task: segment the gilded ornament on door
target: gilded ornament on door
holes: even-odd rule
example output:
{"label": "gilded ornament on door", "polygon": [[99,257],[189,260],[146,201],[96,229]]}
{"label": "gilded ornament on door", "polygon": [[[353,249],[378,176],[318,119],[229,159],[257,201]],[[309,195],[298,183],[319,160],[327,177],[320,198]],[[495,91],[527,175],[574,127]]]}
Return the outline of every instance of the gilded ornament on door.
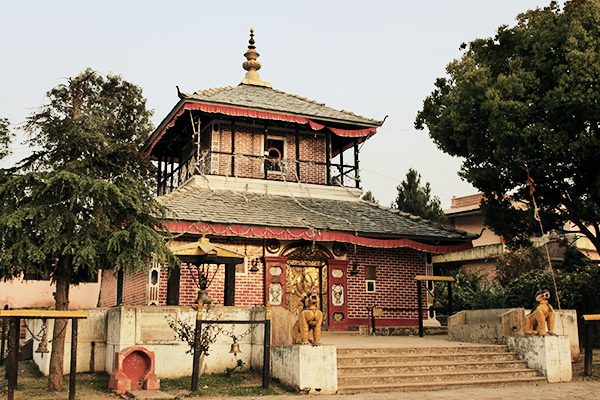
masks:
{"label": "gilded ornament on door", "polygon": [[323,323],[324,328],[327,324],[328,307],[329,301],[327,255],[317,246],[311,245],[308,245],[298,248],[287,254],[288,260],[286,271],[286,309],[298,316],[304,307],[302,302],[305,296],[312,291],[316,291],[320,296],[320,308],[325,316]]}

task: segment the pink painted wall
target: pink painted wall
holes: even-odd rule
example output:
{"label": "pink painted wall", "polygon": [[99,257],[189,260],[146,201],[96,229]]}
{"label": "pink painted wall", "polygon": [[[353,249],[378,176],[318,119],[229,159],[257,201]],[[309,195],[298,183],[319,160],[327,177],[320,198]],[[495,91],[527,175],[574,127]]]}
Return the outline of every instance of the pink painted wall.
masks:
{"label": "pink painted wall", "polygon": [[[8,304],[9,308],[43,308],[54,307],[55,303],[53,293],[55,290],[55,286],[51,281],[35,280],[24,280],[20,278],[9,281],[0,281],[0,309]],[[93,308],[97,306],[100,287],[100,278],[97,282],[80,284],[71,286],[69,297],[70,301],[69,308]]]}

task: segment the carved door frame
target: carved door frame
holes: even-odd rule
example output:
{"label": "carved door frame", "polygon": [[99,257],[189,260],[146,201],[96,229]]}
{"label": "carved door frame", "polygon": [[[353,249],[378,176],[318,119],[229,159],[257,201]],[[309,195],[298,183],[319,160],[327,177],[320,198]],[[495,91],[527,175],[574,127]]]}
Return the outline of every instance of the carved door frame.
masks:
{"label": "carved door frame", "polygon": [[[326,275],[327,283],[324,289],[326,290],[326,307],[325,320],[329,330],[348,330],[348,325],[347,272],[348,260],[337,260],[326,251],[322,251],[327,256],[322,267],[326,269]],[[269,302],[274,306],[279,306],[286,308],[287,302],[286,293],[288,292],[287,271],[289,265],[301,266],[295,260],[291,260],[286,256],[263,256],[265,268],[264,295],[265,304]],[[324,304],[323,296],[321,296],[321,303]],[[292,253],[293,249],[287,252],[288,255]],[[331,290],[335,285],[336,291]]]}

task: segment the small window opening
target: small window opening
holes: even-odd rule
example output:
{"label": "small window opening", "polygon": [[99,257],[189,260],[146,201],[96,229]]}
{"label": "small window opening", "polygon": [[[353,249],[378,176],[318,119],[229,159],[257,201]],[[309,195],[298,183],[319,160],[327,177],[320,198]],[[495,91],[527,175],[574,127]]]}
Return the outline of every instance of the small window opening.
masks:
{"label": "small window opening", "polygon": [[265,167],[267,171],[281,171],[281,160],[285,158],[284,149],[284,140],[280,139],[272,138],[267,138],[266,142],[265,155],[266,158],[265,163]]}
{"label": "small window opening", "polygon": [[369,293],[375,293],[376,291],[376,281],[374,280],[367,280],[366,283],[366,292]]}

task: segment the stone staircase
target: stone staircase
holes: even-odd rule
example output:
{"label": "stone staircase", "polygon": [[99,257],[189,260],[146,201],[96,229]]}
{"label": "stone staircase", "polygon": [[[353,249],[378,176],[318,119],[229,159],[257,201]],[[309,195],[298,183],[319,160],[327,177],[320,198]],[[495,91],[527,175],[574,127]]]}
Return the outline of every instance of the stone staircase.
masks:
{"label": "stone staircase", "polygon": [[510,353],[506,346],[490,345],[450,345],[438,347],[385,348],[337,348],[338,393],[372,392],[383,391],[411,391],[448,389],[460,387],[532,382],[546,382],[546,378],[541,376],[534,370],[527,367],[526,362],[518,359],[516,353]]}

